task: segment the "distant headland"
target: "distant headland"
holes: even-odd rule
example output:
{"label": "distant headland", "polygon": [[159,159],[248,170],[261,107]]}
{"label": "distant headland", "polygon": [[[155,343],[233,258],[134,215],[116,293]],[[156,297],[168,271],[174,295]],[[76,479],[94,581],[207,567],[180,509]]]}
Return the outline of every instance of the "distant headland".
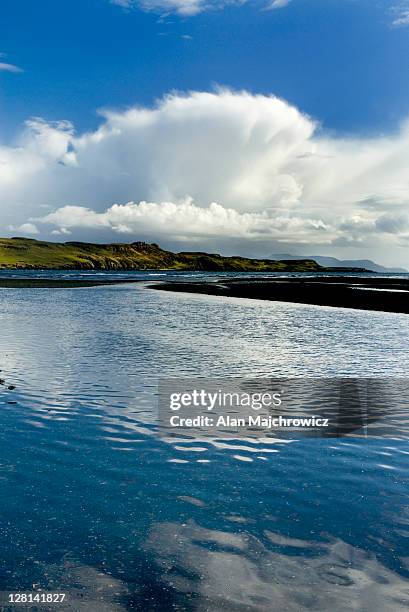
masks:
{"label": "distant headland", "polygon": [[277,260],[289,260],[312,259],[322,266],[336,268],[346,268],[357,267],[364,268],[369,271],[385,274],[386,273],[408,273],[408,270],[402,267],[386,267],[368,259],[353,259],[341,260],[331,256],[313,255],[303,255],[281,254],[271,254],[268,259]]}
{"label": "distant headland", "polygon": [[[0,269],[87,269],[110,270],[145,270],[149,269],[172,270],[267,272],[327,272],[333,270],[339,272],[340,268],[330,268],[322,266],[311,259],[273,261],[268,259],[254,259],[237,256],[230,257],[202,252],[184,252],[176,253],[162,249],[158,245],[144,242],[102,244],[78,242],[55,243],[19,237],[13,238],[0,238]],[[365,272],[363,268],[345,268],[344,271]]]}

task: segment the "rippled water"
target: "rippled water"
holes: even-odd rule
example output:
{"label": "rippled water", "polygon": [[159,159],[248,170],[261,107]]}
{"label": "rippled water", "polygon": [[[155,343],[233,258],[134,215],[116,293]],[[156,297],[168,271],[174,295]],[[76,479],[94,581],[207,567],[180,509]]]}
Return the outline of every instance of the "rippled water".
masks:
{"label": "rippled water", "polygon": [[0,366],[6,385],[0,388],[0,548],[1,556],[0,591],[44,590],[69,592],[69,604],[58,609],[83,610],[347,610],[403,610],[409,608],[409,500],[408,477],[409,443],[400,433],[387,439],[313,439],[264,441],[236,439],[215,443],[208,440],[167,440],[156,435],[156,399],[158,376],[407,376],[409,363],[409,316],[162,292],[138,284],[76,289],[0,289]]}

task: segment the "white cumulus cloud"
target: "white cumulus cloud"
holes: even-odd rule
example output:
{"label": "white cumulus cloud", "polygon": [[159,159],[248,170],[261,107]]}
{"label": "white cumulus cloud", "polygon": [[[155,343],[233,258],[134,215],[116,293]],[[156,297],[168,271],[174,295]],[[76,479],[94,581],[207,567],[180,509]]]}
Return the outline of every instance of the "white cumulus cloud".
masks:
{"label": "white cumulus cloud", "polygon": [[39,231],[35,224],[28,222],[29,223],[24,223],[17,227],[12,226],[8,227],[11,232],[17,232],[23,234],[34,235],[38,235]]}
{"label": "white cumulus cloud", "polygon": [[240,238],[260,238],[265,239],[266,235],[279,241],[284,233],[288,239],[294,239],[302,242],[304,236],[308,242],[315,232],[320,233],[326,227],[322,220],[290,215],[284,212],[273,217],[264,212],[242,212],[213,203],[206,207],[198,206],[188,198],[177,203],[171,202],[156,203],[143,201],[138,203],[130,202],[123,205],[116,204],[99,213],[84,207],[66,205],[41,218],[41,222],[59,226],[65,233],[68,229],[83,228],[96,229],[107,228],[118,233],[134,235],[138,233],[156,235],[162,237],[170,235],[184,241],[186,237],[186,229],[189,228],[188,235],[193,240],[219,237]]}
{"label": "white cumulus cloud", "polygon": [[259,252],[272,252],[268,244],[280,242],[295,245],[325,245],[337,248],[370,248],[391,253],[407,246],[409,237],[407,218],[409,203],[409,123],[404,123],[397,134],[367,138],[347,138],[323,133],[316,122],[286,102],[275,97],[222,90],[169,95],[152,108],[136,107],[121,111],[103,113],[101,125],[94,131],[77,135],[69,122],[48,123],[39,118],[30,120],[14,146],[0,146],[0,208],[4,234],[9,226],[18,227],[28,223],[35,224],[42,236],[71,234],[88,239],[149,238],[163,237],[174,242],[208,245],[211,239],[220,251],[234,239],[236,245],[256,245]]}

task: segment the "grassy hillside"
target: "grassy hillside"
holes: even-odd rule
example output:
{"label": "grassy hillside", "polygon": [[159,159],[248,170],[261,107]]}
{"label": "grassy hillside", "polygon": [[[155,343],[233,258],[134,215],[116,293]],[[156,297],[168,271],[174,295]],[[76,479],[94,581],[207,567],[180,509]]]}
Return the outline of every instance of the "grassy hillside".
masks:
{"label": "grassy hillside", "polygon": [[97,244],[74,242],[60,243],[46,242],[23,238],[13,238],[9,239],[0,239],[0,268],[70,269],[161,269],[219,271],[316,271],[325,269],[312,260],[284,261],[261,260],[238,257],[226,257],[216,254],[190,252],[174,253],[161,249],[158,245],[141,242],[135,242],[131,244]]}

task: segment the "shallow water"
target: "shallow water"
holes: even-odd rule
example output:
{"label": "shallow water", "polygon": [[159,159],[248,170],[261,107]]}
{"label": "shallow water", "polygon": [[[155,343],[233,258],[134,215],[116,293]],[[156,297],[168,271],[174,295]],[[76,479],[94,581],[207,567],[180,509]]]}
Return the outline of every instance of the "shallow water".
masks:
{"label": "shallow water", "polygon": [[0,591],[64,590],[71,596],[65,609],[76,610],[403,610],[409,607],[409,536],[408,441],[400,435],[386,439],[314,439],[262,441],[165,440],[156,434],[157,384],[159,376],[407,376],[409,368],[409,316],[155,291],[138,284],[76,289],[0,289],[0,367],[7,384],[0,389],[0,482],[1,556]]}

